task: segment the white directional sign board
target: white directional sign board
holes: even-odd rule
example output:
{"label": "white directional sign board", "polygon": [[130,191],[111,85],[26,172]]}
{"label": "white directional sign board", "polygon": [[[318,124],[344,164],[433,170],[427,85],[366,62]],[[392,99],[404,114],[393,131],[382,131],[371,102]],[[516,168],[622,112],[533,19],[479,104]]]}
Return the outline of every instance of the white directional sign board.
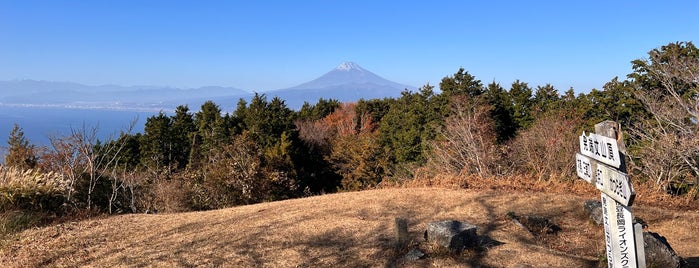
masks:
{"label": "white directional sign board", "polygon": [[580,152],[584,155],[616,168],[620,167],[621,159],[616,140],[611,138],[593,133],[586,135],[585,132],[579,137],[580,145]]}
{"label": "white directional sign board", "polygon": [[606,194],[616,201],[625,206],[631,206],[635,197],[635,192],[628,178],[627,174],[620,172],[619,171],[601,164],[596,166],[595,179],[597,189]]}
{"label": "white directional sign board", "polygon": [[589,183],[595,183],[595,178],[591,159],[585,156],[578,153],[576,153],[576,167],[577,175]]}

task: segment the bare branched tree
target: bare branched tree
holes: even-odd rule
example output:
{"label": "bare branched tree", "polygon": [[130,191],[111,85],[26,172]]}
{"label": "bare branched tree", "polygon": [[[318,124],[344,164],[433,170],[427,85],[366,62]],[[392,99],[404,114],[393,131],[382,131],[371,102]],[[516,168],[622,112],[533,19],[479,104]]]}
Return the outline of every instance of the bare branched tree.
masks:
{"label": "bare branched tree", "polygon": [[[129,142],[125,139],[115,139],[112,137],[108,143],[99,147],[91,146],[97,151],[92,153],[95,165],[99,167],[100,174],[109,174],[111,177],[111,193],[108,199],[108,209],[109,215],[113,213],[114,203],[117,199],[121,189],[129,194],[131,212],[136,212],[136,208],[134,202],[134,187],[136,179],[136,171],[120,161],[123,155],[121,154]],[[138,118],[132,120],[127,129],[121,131],[120,137],[124,137],[132,133]],[[95,173],[95,176],[91,176],[90,187],[90,198],[99,177]]]}
{"label": "bare branched tree", "polygon": [[[48,153],[43,156],[45,168],[51,171],[57,172],[66,182],[68,186],[67,191],[65,194],[67,203],[71,205],[76,205],[74,198],[78,182],[81,178],[81,176],[85,176],[87,180],[86,199],[86,207],[89,211],[93,206],[93,195],[96,187],[103,174],[109,174],[108,170],[116,168],[121,151],[125,146],[125,142],[109,142],[103,145],[99,144],[97,138],[98,126],[89,127],[84,125],[80,128],[71,128],[71,135],[63,136],[53,136],[49,137],[51,147]],[[131,124],[128,131],[130,133],[136,121],[135,119]]]}
{"label": "bare branched tree", "polygon": [[473,99],[466,97],[453,97],[451,115],[447,118],[445,127],[441,134],[441,138],[432,143],[433,153],[432,158],[439,166],[444,167],[446,172],[462,175],[468,175],[489,176],[494,175],[497,171],[496,165],[497,157],[496,135],[493,122],[490,116],[490,107],[485,103],[479,103],[477,99]]}
{"label": "bare branched tree", "polygon": [[699,173],[699,50],[690,42],[678,42],[650,51],[648,59],[634,61],[634,73],[628,76],[633,79],[636,88],[635,93],[637,98],[642,101],[651,118],[640,122],[634,127],[630,131],[642,148],[635,157],[644,175],[654,179],[659,186],[666,187],[671,183],[676,182],[684,183],[693,180],[696,184]]}
{"label": "bare branched tree", "polygon": [[111,193],[108,202],[108,213],[110,214],[114,213],[115,204],[119,198],[120,191],[129,201],[129,207],[134,214],[137,210],[135,203],[134,188],[137,176],[135,169],[131,169],[126,165],[116,165],[109,169],[111,178]]}
{"label": "bare branched tree", "polygon": [[74,205],[73,197],[76,190],[76,186],[78,179],[86,170],[85,159],[79,155],[79,150],[76,144],[75,137],[71,136],[50,136],[49,139],[51,147],[42,157],[43,161],[44,169],[56,172],[68,186],[64,194],[66,197],[66,203],[69,205]]}

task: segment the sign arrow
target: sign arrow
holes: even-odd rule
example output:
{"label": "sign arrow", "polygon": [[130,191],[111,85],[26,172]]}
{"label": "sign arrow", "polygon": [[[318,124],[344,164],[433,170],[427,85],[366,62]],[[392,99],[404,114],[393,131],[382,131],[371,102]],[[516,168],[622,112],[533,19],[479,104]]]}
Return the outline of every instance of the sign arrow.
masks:
{"label": "sign arrow", "polygon": [[602,164],[596,164],[595,180],[597,189],[606,194],[611,198],[625,206],[631,206],[634,200],[636,194],[626,174]]}

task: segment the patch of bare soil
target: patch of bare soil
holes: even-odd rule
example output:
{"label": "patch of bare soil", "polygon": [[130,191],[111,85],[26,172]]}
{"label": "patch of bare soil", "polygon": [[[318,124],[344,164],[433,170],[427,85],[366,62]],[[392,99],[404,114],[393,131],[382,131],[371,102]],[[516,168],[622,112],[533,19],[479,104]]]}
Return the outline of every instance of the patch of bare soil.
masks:
{"label": "patch of bare soil", "polygon": [[[592,223],[583,211],[582,205],[585,198],[570,194],[522,193],[493,190],[484,191],[431,188],[403,188],[344,193],[252,205],[214,211],[156,215],[126,215],[75,222],[24,231],[0,248],[0,267],[129,266],[186,267],[396,267],[512,267],[516,265],[535,267],[598,267],[604,251],[603,228]],[[696,239],[699,229],[699,212],[661,208],[641,204],[634,206],[634,214],[647,222],[648,230],[662,234],[682,257],[696,259],[699,255]],[[489,238],[492,243],[475,250],[468,250],[458,254],[442,251],[422,239],[427,222],[449,219],[469,222],[478,226],[478,235]],[[535,236],[524,230],[507,217],[508,212],[546,217],[562,229],[554,234]],[[397,217],[407,218],[412,248],[418,247],[428,255],[416,261],[405,261],[402,257],[410,248],[395,248],[394,221]]]}

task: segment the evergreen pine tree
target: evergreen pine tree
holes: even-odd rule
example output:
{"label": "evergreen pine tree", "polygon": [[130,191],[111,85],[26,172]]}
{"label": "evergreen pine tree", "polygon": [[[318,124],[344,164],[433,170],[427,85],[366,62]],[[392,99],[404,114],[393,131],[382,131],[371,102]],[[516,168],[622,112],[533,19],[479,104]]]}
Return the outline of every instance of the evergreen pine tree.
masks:
{"label": "evergreen pine tree", "polygon": [[498,83],[493,82],[488,85],[485,96],[492,108],[490,111],[490,115],[494,123],[497,137],[497,142],[501,143],[508,140],[513,137],[514,137],[516,129],[516,125],[513,118],[513,113],[512,102],[508,93]]}
{"label": "evergreen pine tree", "polygon": [[513,114],[513,119],[516,125],[518,130],[523,129],[527,129],[533,124],[534,120],[532,113],[533,100],[531,87],[529,87],[527,83],[517,80],[512,83],[509,93],[512,104]]}
{"label": "evergreen pine tree", "polygon": [[456,95],[466,95],[472,98],[480,95],[484,93],[483,85],[482,85],[481,81],[477,79],[462,68],[461,68],[452,76],[443,78],[440,83],[440,88],[442,92],[447,98]]}
{"label": "evergreen pine tree", "polygon": [[180,169],[186,167],[189,163],[189,158],[190,156],[192,143],[196,129],[193,116],[189,111],[188,105],[181,105],[176,108],[175,115],[171,117],[172,125],[172,147],[173,161],[177,164],[177,168]]}
{"label": "evergreen pine tree", "polygon": [[539,113],[543,113],[550,110],[555,109],[558,101],[559,101],[559,95],[556,89],[550,84],[547,84],[543,86],[538,86],[534,95],[534,103],[535,111]]}
{"label": "evergreen pine tree", "polygon": [[11,167],[15,167],[23,170],[36,168],[38,160],[35,154],[35,148],[24,135],[22,128],[20,128],[18,124],[14,124],[14,126],[10,133],[8,141],[8,152],[5,158],[5,165]]}
{"label": "evergreen pine tree", "polygon": [[173,158],[172,125],[172,120],[161,111],[157,116],[153,116],[148,118],[145,125],[144,133],[141,137],[141,145],[140,149],[141,161],[144,165],[156,173],[162,172],[163,167],[168,175],[172,170]]}

